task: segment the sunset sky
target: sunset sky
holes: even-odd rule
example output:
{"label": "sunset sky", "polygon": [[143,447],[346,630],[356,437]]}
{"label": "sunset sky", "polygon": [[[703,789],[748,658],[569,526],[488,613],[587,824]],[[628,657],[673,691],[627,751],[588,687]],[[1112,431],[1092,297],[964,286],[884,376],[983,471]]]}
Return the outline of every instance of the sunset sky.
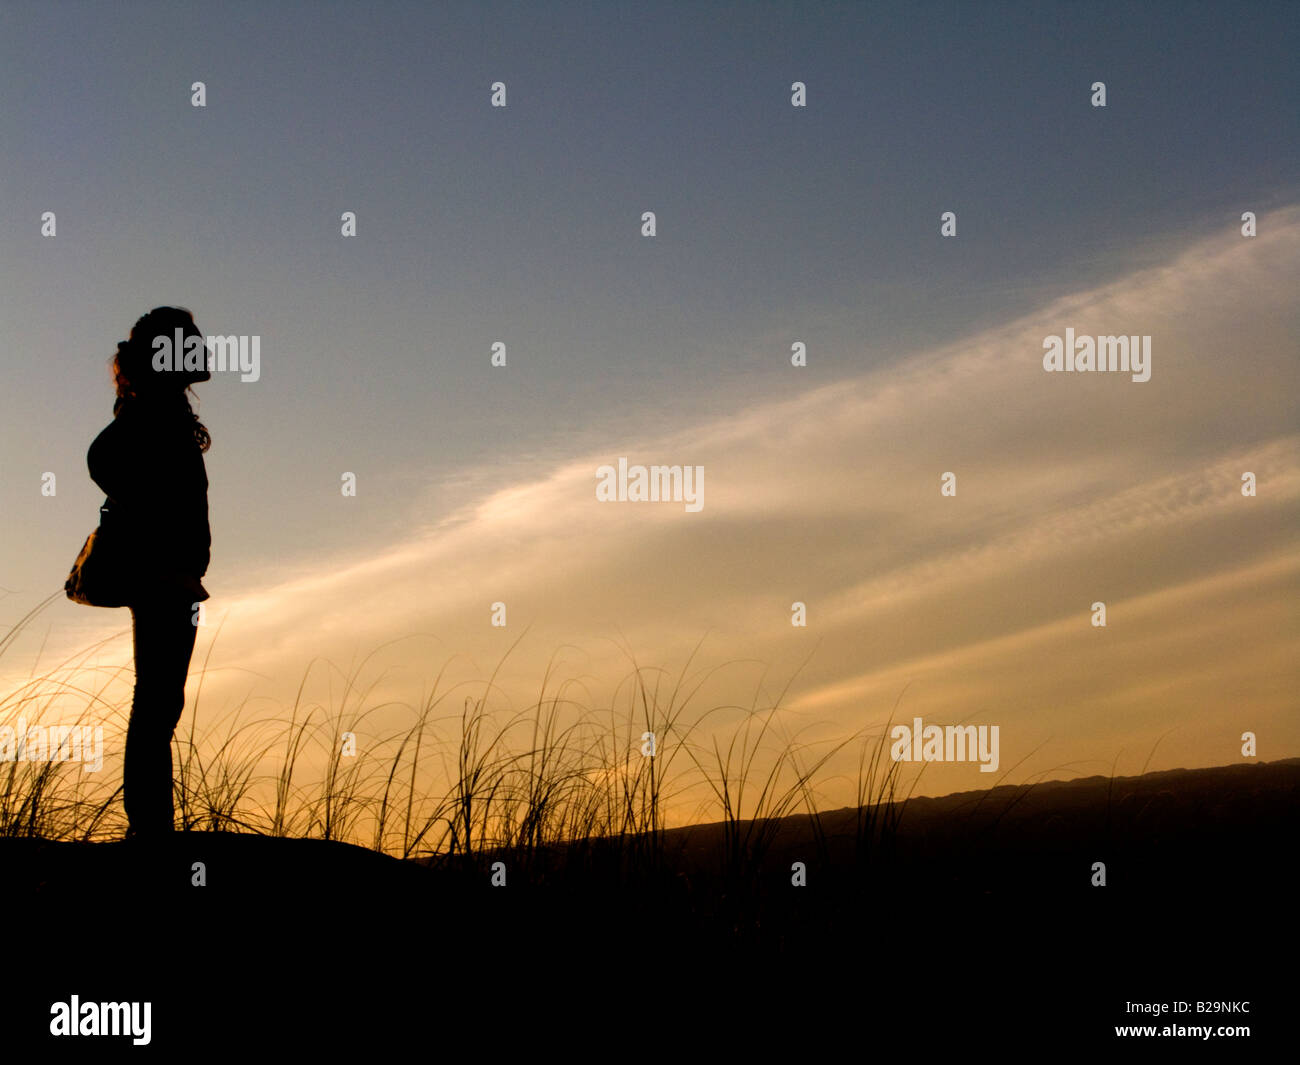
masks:
{"label": "sunset sky", "polygon": [[[526,629],[501,678],[503,698],[528,706],[552,657],[593,706],[609,706],[634,658],[670,672],[718,668],[698,697],[703,706],[770,702],[784,689],[788,731],[828,741],[899,717],[1000,726],[1001,772],[932,764],[917,791],[930,795],[1039,779],[1235,763],[1248,730],[1264,760],[1300,755],[1300,309],[1300,70],[1294,5],[1221,7],[687,4],[296,5],[6,3],[0,7],[0,455],[0,632],[60,586],[103,500],[86,473],[85,449],[112,415],[108,360],[139,314],[162,303],[190,307],[202,332],[261,336],[261,380],[219,374],[195,390],[214,444],[207,456],[213,548],[196,668],[222,625],[203,688],[205,706],[285,707],[314,658],[346,668],[374,650],[371,700],[417,703],[450,658],[455,678],[485,677]],[[0,660],[3,689],[114,632],[95,662],[129,662],[129,615],[56,602]],[[1152,336],[1152,378],[1043,372],[1043,338],[1066,332]],[[619,460],[705,467],[704,505],[597,502],[596,468]],[[341,212],[357,213],[357,237],[340,236]],[[791,107],[792,82],[807,83],[807,108]],[[807,603],[807,628],[790,625],[792,602]],[[956,212],[957,236],[939,236],[943,211]],[[206,83],[207,107],[190,106],[193,81]],[[489,365],[495,341],[508,346],[507,367]],[[507,107],[489,106],[495,81],[507,85]],[[656,212],[657,236],[641,236],[642,212]],[[1090,105],[1094,81],[1107,84],[1107,107]],[[40,236],[44,211],[56,213],[57,237]],[[342,473],[357,474],[356,498],[340,494]],[[790,365],[794,342],[807,344],[807,367]],[[1244,211],[1256,213],[1258,236],[1241,236]],[[1093,602],[1106,603],[1107,627],[1090,624]],[[495,601],[507,604],[506,628],[490,625]]]}

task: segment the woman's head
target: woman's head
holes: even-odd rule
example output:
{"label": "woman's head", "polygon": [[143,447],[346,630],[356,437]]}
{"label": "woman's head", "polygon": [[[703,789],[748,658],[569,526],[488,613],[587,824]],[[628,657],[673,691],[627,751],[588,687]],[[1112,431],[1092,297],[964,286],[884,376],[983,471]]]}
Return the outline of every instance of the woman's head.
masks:
{"label": "woman's head", "polygon": [[[210,436],[192,409],[184,393],[193,384],[210,379],[206,350],[202,344],[202,335],[194,323],[191,312],[183,308],[157,307],[138,319],[132,328],[128,339],[118,343],[112,366],[117,398],[114,407],[115,415],[128,405],[151,405],[160,401],[181,399],[194,420],[194,435],[202,450],[206,451],[210,445]],[[199,337],[197,348],[189,339]],[[190,369],[185,368],[188,348]],[[165,337],[166,346],[157,341]]]}

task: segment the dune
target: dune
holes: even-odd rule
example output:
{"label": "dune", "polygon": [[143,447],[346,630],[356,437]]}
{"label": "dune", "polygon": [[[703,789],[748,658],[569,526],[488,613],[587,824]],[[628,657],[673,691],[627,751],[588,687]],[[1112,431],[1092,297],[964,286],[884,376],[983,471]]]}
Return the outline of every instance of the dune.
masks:
{"label": "dune", "polygon": [[[51,987],[88,1001],[149,1000],[154,1020],[153,1046],[178,1047],[203,1030],[207,1047],[332,1050],[402,1033],[418,1040],[460,1038],[491,1053],[530,1052],[572,1039],[636,1048],[652,1038],[700,1054],[772,1053],[771,1016],[798,1017],[869,1047],[888,1036],[916,1049],[983,1044],[1020,1053],[1063,1043],[1090,1050],[1114,1048],[1113,1025],[1135,1023],[1129,1004],[1149,999],[1251,1001],[1252,1050],[1286,1031],[1278,983],[1239,962],[1243,945],[1264,940],[1280,959],[1294,949],[1295,831],[1300,800],[1300,758],[1285,761],[997,788],[908,801],[894,834],[878,839],[866,863],[859,862],[854,808],[775,822],[766,852],[737,879],[719,873],[728,826],[703,824],[663,834],[661,867],[629,878],[596,847],[573,845],[521,858],[491,851],[464,861],[401,860],[341,842],[232,833],[181,832],[159,845],[0,839],[10,969],[21,975],[8,994],[14,1016],[49,1016]],[[795,861],[806,864],[806,888],[790,883]],[[1093,862],[1106,863],[1107,886],[1093,886]],[[495,862],[505,865],[506,884],[491,886]]]}

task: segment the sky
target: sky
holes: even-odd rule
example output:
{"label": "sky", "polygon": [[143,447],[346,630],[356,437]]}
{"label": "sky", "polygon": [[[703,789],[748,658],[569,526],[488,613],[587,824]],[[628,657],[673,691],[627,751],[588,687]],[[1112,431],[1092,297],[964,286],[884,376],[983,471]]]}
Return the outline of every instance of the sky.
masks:
{"label": "sky", "polygon": [[[703,705],[781,701],[792,732],[827,742],[897,717],[1000,726],[1001,769],[929,764],[918,795],[1042,779],[1240,762],[1242,732],[1257,732],[1259,759],[1300,756],[1297,350],[1300,255],[1298,10],[1290,4],[372,4],[2,3],[0,10],[0,337],[8,379],[0,397],[0,632],[59,587],[103,500],[86,473],[85,448],[112,416],[108,360],[139,314],[163,303],[190,307],[203,333],[260,336],[260,379],[221,373],[195,390],[214,444],[207,456],[213,545],[207,623],[199,636],[206,705],[285,707],[313,661],[370,663],[374,698],[417,703],[449,659],[456,675],[485,678],[519,637],[501,677],[503,696],[526,706],[552,659],[601,707],[618,699],[630,657],[670,673],[709,669]],[[56,601],[0,656],[0,689],[114,633],[95,661],[129,662],[128,616]],[[1066,332],[1151,336],[1151,377],[1044,372],[1043,340]],[[704,505],[597,501],[596,468],[628,460],[704,467]],[[940,236],[942,212],[955,212],[956,236]],[[340,234],[342,212],[356,212],[356,236]]]}

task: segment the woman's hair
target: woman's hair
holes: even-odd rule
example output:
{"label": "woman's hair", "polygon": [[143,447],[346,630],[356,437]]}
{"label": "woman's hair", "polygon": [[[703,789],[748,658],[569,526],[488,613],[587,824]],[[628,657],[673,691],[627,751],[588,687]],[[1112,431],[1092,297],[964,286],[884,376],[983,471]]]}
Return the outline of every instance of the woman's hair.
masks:
{"label": "woman's hair", "polygon": [[[127,404],[161,395],[163,376],[153,369],[153,339],[158,336],[173,337],[178,328],[185,336],[193,332],[194,324],[191,312],[185,308],[157,307],[138,319],[131,330],[129,339],[118,343],[112,366],[117,398],[114,405],[115,417]],[[201,451],[206,452],[211,444],[210,434],[190,405],[188,398],[182,390],[180,396],[193,422],[194,437]]]}

